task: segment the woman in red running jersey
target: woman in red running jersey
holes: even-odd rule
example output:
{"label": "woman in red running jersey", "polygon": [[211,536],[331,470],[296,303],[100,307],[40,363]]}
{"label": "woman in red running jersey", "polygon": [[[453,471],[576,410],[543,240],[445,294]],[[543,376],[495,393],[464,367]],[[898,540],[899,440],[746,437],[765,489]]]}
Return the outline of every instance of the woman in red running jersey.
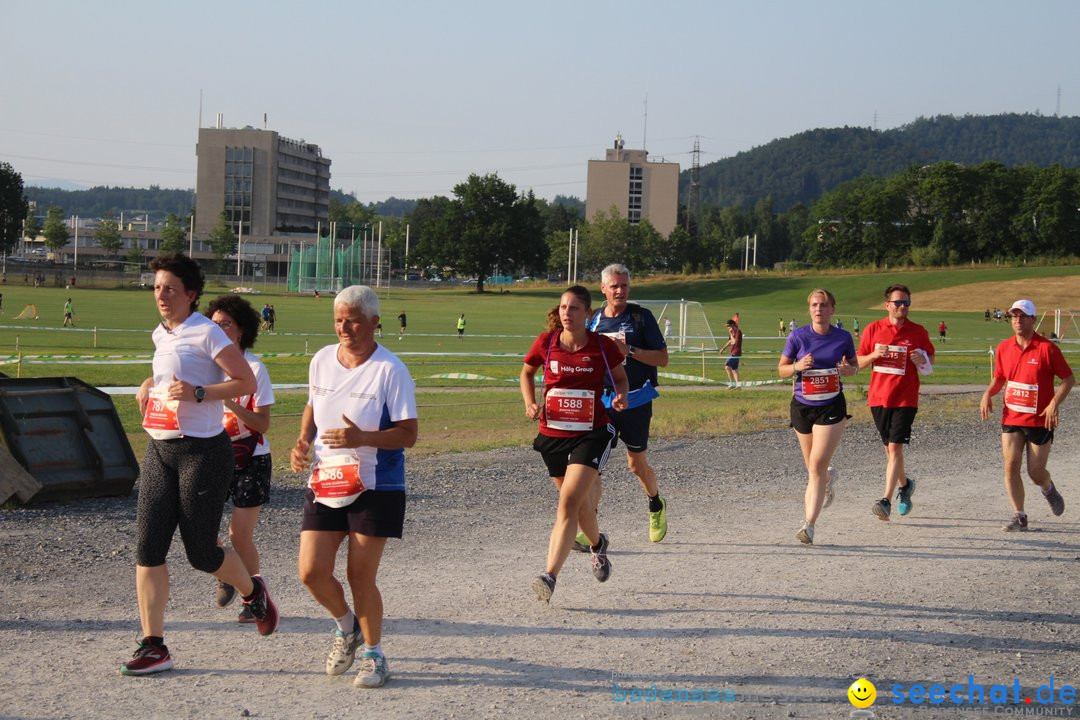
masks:
{"label": "woman in red running jersey", "polygon": [[[622,354],[613,340],[588,330],[587,321],[591,314],[591,295],[585,287],[573,286],[562,294],[558,307],[549,313],[549,330],[538,337],[527,354],[519,378],[526,416],[541,423],[533,446],[542,456],[559,494],[557,515],[549,542],[546,571],[532,582],[532,588],[540,600],[547,602],[553,593],[557,575],[569,553],[579,526],[590,542],[593,574],[601,582],[607,581],[612,567],[606,555],[607,537],[599,532],[596,509],[599,500],[600,474],[607,459],[616,431],[609,422],[603,399],[605,380],[609,378],[616,392],[610,406],[616,410],[625,410],[628,385]],[[535,374],[542,366],[545,372],[540,405],[536,400]]]}

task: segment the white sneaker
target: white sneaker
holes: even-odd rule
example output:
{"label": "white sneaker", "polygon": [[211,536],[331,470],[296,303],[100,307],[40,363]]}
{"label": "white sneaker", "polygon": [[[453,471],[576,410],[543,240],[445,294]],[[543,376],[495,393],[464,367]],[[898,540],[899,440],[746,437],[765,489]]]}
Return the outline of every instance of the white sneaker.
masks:
{"label": "white sneaker", "polygon": [[827,471],[828,479],[826,484],[824,500],[822,507],[824,509],[830,506],[834,499],[834,486],[839,477],[839,474],[833,466],[828,466]]}
{"label": "white sneaker", "polygon": [[382,686],[389,677],[388,663],[383,655],[373,651],[366,651],[362,654],[360,671],[354,681],[354,686],[359,687],[374,688]]}
{"label": "white sneaker", "polygon": [[326,674],[333,676],[341,675],[351,667],[354,661],[356,652],[362,640],[360,629],[357,623],[354,627],[353,632],[346,634],[335,628],[333,646],[326,660]]}
{"label": "white sneaker", "polygon": [[796,535],[796,539],[804,544],[811,545],[813,544],[814,530],[814,525],[809,523],[804,523],[803,525]]}

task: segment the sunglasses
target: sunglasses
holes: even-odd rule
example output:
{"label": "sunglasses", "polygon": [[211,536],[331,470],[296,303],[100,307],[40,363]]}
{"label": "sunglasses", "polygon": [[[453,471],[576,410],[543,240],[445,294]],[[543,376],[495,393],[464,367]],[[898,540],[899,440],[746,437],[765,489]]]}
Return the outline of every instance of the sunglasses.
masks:
{"label": "sunglasses", "polygon": [[215,322],[221,329],[226,330],[232,327],[234,323],[230,320],[224,320],[220,321]]}
{"label": "sunglasses", "polygon": [[911,306],[911,299],[907,300],[889,300],[893,305],[899,307],[906,307]]}

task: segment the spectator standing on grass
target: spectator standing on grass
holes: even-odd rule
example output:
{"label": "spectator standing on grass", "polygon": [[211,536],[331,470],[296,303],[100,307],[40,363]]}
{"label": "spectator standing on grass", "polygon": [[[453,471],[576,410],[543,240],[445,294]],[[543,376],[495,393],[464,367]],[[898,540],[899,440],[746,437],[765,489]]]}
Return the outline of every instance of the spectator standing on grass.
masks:
{"label": "spectator standing on grass", "polygon": [[465,334],[466,320],[463,312],[458,318],[456,327],[457,331],[458,339],[463,340],[464,332]]}
{"label": "spectator standing on grass", "polygon": [[407,329],[407,315],[403,310],[397,317],[399,324],[399,341],[403,338],[406,333]]}
{"label": "spectator standing on grass", "polygon": [[859,345],[858,362],[860,368],[872,367],[867,401],[886,453],[886,465],[883,496],[871,508],[872,513],[881,521],[890,521],[891,501],[895,490],[898,511],[901,516],[907,515],[913,507],[912,498],[916,486],[915,481],[907,477],[905,468],[904,447],[909,444],[913,422],[918,410],[920,375],[928,375],[932,372],[935,350],[924,327],[907,319],[912,301],[907,285],[893,284],[884,291],[886,317],[868,324]]}
{"label": "spectator standing on grass", "polygon": [[[303,411],[299,435],[289,461],[294,472],[310,473],[301,523],[298,575],[314,599],[328,611],[336,624],[332,647],[324,665],[327,675],[339,676],[350,668],[362,643],[361,665],[353,686],[367,688],[380,687],[391,676],[382,646],[383,602],[376,578],[388,537],[402,537],[406,504],[405,449],[415,446],[418,429],[414,383],[404,363],[373,338],[380,316],[379,297],[369,286],[353,285],[336,294],[333,305],[334,326],[339,342],[317,351],[309,366],[309,400]],[[341,543],[346,542],[346,577],[351,593],[349,599],[335,575],[335,563]]]}
{"label": "spectator standing on grass", "polygon": [[[263,505],[269,502],[272,470],[270,447],[266,434],[270,427],[271,409],[275,399],[270,378],[263,362],[251,353],[259,332],[260,316],[246,299],[234,294],[217,297],[209,305],[205,313],[241,351],[256,380],[256,392],[224,401],[223,424],[233,447],[234,473],[228,492],[233,504],[229,527],[230,543],[242,560],[249,575],[261,577],[259,553],[254,541],[254,530]],[[218,580],[215,598],[216,604],[223,608],[229,605],[235,594],[235,588],[224,581]],[[254,623],[255,619],[248,605],[243,607],[237,620],[242,623]]]}
{"label": "spectator standing on grass", "polygon": [[781,316],[779,319],[778,337],[785,337],[787,333],[787,327]]}
{"label": "spectator standing on grass", "polygon": [[74,315],[72,299],[68,297],[65,303],[63,311],[64,315],[63,324],[64,327],[74,327],[73,313]]}
{"label": "spectator standing on grass", "polygon": [[[1014,336],[998,344],[995,354],[993,377],[980,402],[980,416],[985,422],[992,412],[992,398],[1004,388],[1001,428],[1005,488],[1014,512],[1012,520],[1002,528],[1007,531],[1026,531],[1028,527],[1021,467],[1025,458],[1029,477],[1040,489],[1055,516],[1060,516],[1064,510],[1064,501],[1047,469],[1047,463],[1059,419],[1059,408],[1075,384],[1075,378],[1059,347],[1035,332],[1036,308],[1032,300],[1022,299],[1013,303],[1008,312]],[[1054,377],[1061,379],[1055,391]]]}
{"label": "spectator standing on grass", "polygon": [[813,545],[816,521],[822,510],[832,502],[833,492],[831,477],[835,472],[830,463],[842,437],[849,417],[841,377],[854,375],[859,370],[853,339],[849,333],[831,326],[836,304],[835,296],[826,289],[817,288],[807,296],[811,323],[788,335],[777,369],[781,378],[793,378],[793,397],[790,410],[791,426],[796,433],[808,475],[804,499],[804,523],[795,536],[801,543]]}
{"label": "spectator standing on grass", "polygon": [[196,311],[206,280],[197,262],[180,253],[156,257],[149,265],[154,275],[154,300],[161,319],[154,331],[153,376],[142,383],[136,397],[150,439],[141,468],[136,516],[136,591],[143,638],[132,659],[120,667],[122,675],[144,675],[172,669],[174,662],[164,641],[164,616],[169,597],[170,576],[165,562],[176,530],[180,529],[186,555],[192,566],[235,587],[255,618],[259,634],[271,635],[278,625],[278,613],[261,578],[250,576],[237,552],[216,543],[225,500],[233,475],[233,450],[222,424],[223,400],[256,392],[256,379],[238,347],[209,319]]}
{"label": "spectator standing on grass", "polygon": [[[651,311],[629,300],[631,288],[629,270],[622,264],[611,264],[601,271],[601,290],[607,302],[590,318],[589,329],[611,338],[625,358],[622,364],[628,379],[629,394],[626,409],[610,411],[609,417],[617,432],[616,443],[620,439],[625,446],[628,468],[638,481],[648,500],[650,542],[661,542],[666,535],[668,527],[666,501],[661,497],[655,472],[648,460],[648,444],[654,400],[657,396],[658,368],[667,366],[669,358],[666,342]],[[578,536],[574,549],[584,552],[586,548],[586,537]]]}
{"label": "spectator standing on grass", "polygon": [[947,326],[943,320],[939,322],[938,328],[939,336],[939,341],[943,343],[946,341]]}
{"label": "spectator standing on grass", "polygon": [[727,320],[727,329],[730,337],[720,351],[721,356],[730,346],[730,355],[725,364],[725,370],[729,380],[731,389],[739,389],[739,367],[742,351],[743,334],[736,321],[732,320]]}

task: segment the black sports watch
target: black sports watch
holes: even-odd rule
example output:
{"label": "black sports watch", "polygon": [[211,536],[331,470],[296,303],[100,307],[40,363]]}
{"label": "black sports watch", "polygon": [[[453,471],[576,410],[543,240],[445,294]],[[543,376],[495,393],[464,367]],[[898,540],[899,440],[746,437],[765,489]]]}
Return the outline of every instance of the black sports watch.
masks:
{"label": "black sports watch", "polygon": [[201,403],[205,399],[206,393],[204,386],[196,386],[194,389],[194,396],[197,403]]}
{"label": "black sports watch", "polygon": [[636,353],[636,348],[633,346],[628,346],[627,353],[628,357],[633,357]]}

